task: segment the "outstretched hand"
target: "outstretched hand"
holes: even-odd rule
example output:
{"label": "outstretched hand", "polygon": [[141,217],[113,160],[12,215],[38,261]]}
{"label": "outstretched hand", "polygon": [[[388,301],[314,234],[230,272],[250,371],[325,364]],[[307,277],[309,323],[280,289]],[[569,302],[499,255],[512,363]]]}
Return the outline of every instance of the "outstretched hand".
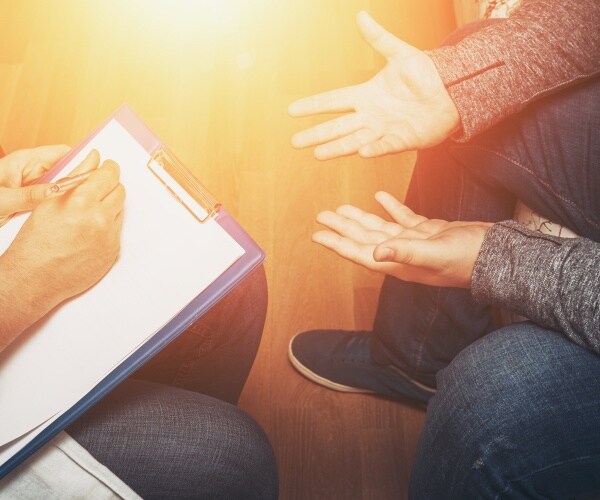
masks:
{"label": "outstretched hand", "polygon": [[450,136],[461,125],[458,111],[446,89],[431,58],[424,52],[404,42],[385,30],[365,12],[359,12],[357,22],[364,39],[376,50],[387,59],[387,65],[369,81],[361,84],[330,91],[293,102],[288,109],[291,116],[302,116],[320,113],[347,112],[347,114],[298,133],[292,139],[292,145],[297,148],[316,146],[314,153],[317,159],[323,160],[356,153],[363,157],[371,157],[434,146]]}
{"label": "outstretched hand", "polygon": [[374,196],[395,222],[387,221],[373,214],[367,213],[356,207],[348,205],[341,206],[334,212],[328,211],[318,214],[317,221],[328,228],[313,234],[313,240],[347,259],[372,270],[388,274],[403,280],[436,286],[469,288],[471,284],[473,269],[487,230],[491,227],[491,223],[462,221],[450,222],[437,219],[429,219],[415,213],[388,193],[379,192]]}

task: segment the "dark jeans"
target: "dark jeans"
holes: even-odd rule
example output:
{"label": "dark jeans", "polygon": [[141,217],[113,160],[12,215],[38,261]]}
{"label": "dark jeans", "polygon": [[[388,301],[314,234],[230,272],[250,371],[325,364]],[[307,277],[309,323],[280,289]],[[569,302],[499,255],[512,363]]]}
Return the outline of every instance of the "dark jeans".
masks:
{"label": "dark jeans", "polygon": [[[489,307],[474,302],[468,290],[422,286],[386,277],[381,293],[374,327],[373,358],[381,363],[395,365],[415,379],[438,389],[429,403],[426,422],[415,461],[410,490],[410,498],[600,498],[600,356],[574,344],[560,334],[526,322],[498,329]],[[591,240],[600,241],[600,82],[597,78],[536,102],[517,115],[506,120],[464,145],[450,141],[419,154],[406,202],[414,210],[429,217],[456,220],[498,221],[512,218],[517,198],[535,211]]]}
{"label": "dark jeans", "polygon": [[261,266],[227,296],[128,380],[123,383],[69,428],[68,432],[96,458],[144,498],[275,499],[278,494],[277,470],[273,451],[262,429],[248,416],[235,406],[254,360],[263,330],[267,304],[267,291],[264,270]]}
{"label": "dark jeans", "polygon": [[[571,229],[581,236],[600,242],[600,81],[596,79],[536,102],[517,115],[508,119],[465,144],[448,141],[437,147],[419,153],[406,202],[415,211],[428,217],[449,220],[477,220],[494,222],[513,218],[516,199],[520,200],[539,214]],[[435,388],[437,372],[448,365],[459,352],[497,327],[489,306],[475,303],[467,289],[439,288],[405,282],[386,276],[381,292],[374,327],[373,357],[378,362],[395,365],[417,381]]]}
{"label": "dark jeans", "polygon": [[559,333],[526,322],[514,324],[494,332],[467,347],[438,376],[438,392],[429,403],[425,426],[417,449],[408,496],[413,499],[455,499],[460,500],[501,498],[560,499],[600,498],[600,358],[595,354],[569,341]]}

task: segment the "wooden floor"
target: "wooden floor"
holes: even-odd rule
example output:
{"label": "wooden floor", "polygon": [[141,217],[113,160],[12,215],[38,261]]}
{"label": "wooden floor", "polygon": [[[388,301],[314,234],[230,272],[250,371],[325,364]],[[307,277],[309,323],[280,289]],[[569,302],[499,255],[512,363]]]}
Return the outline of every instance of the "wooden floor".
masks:
{"label": "wooden floor", "polygon": [[271,301],[262,345],[241,404],[263,426],[274,444],[279,463],[282,499],[372,499],[405,498],[412,460],[424,418],[423,411],[372,397],[333,393],[307,382],[293,370],[286,358],[289,339],[297,332],[318,327],[355,329],[371,327],[381,277],[342,261],[310,242],[316,212],[348,202],[376,212],[373,194],[383,188],[403,198],[415,159],[412,153],[368,161],[354,158],[318,163],[309,151],[295,151],[289,146],[291,134],[320,119],[291,119],[286,112],[287,104],[298,97],[365,80],[381,68],[382,60],[365,45],[355,28],[354,15],[365,8],[391,30],[422,49],[435,47],[454,25],[450,0],[192,0],[66,1],[0,0],[0,143],[6,151],[50,143],[76,143],[123,102],[127,102],[199,176],[265,249]]}

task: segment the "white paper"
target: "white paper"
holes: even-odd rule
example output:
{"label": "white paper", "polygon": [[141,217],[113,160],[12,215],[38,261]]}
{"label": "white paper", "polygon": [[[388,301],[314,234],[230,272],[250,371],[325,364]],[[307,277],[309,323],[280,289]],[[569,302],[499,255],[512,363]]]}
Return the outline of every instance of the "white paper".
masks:
{"label": "white paper", "polygon": [[[121,166],[121,180],[127,192],[120,258],[106,277],[84,294],[62,305],[26,332],[0,355],[0,447],[30,431],[54,415],[73,405],[141,344],[168,322],[244,253],[243,249],[213,220],[201,225],[186,209],[181,206],[147,168],[149,155],[118,122],[112,120],[58,176],[64,176],[83,159],[93,147],[100,152],[102,160],[113,159]],[[6,249],[28,215],[20,215],[0,230],[0,253]]]}
{"label": "white paper", "polygon": [[21,437],[0,447],[0,466],[6,462],[19,451],[32,441],[55,421],[62,415],[62,413],[51,417],[50,419],[45,422]]}

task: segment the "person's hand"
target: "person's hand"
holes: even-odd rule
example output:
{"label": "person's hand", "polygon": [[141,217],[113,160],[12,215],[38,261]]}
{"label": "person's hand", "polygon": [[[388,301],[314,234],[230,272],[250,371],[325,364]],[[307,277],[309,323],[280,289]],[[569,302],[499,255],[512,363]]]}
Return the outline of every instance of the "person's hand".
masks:
{"label": "person's hand", "polygon": [[63,145],[53,145],[15,151],[0,159],[0,217],[23,211],[29,211],[46,199],[49,184],[31,185],[43,175],[60,159],[70,150],[69,146]]}
{"label": "person's hand", "polygon": [[437,286],[470,288],[474,265],[487,231],[492,224],[481,222],[451,222],[435,219],[428,219],[413,212],[388,193],[379,192],[374,196],[395,222],[390,222],[349,205],[339,207],[336,212],[325,211],[317,215],[317,221],[330,229],[317,232],[312,236],[314,241],[332,250],[341,256],[372,270],[389,274],[403,280]]}
{"label": "person's hand", "polygon": [[460,121],[457,109],[446,89],[431,58],[424,52],[407,44],[386,31],[365,12],[360,12],[357,17],[359,27],[365,39],[387,59],[387,65],[370,80],[362,84],[334,90],[293,102],[288,109],[291,116],[301,116],[319,113],[345,112],[349,113],[294,135],[292,145],[298,149],[318,145],[314,152],[316,158],[323,160],[356,153],[363,157],[371,157],[434,146],[448,137],[459,127]]}
{"label": "person's hand", "polygon": [[64,300],[84,291],[99,281],[113,265],[119,253],[125,191],[119,180],[119,166],[114,162],[107,159],[99,169],[99,153],[93,150],[88,156],[70,175],[76,175],[90,171],[94,171],[82,184],[65,194],[47,199],[34,210],[2,258],[6,268],[11,270],[13,283],[18,283],[18,287],[31,289],[30,293],[40,293],[36,300],[48,310]]}

